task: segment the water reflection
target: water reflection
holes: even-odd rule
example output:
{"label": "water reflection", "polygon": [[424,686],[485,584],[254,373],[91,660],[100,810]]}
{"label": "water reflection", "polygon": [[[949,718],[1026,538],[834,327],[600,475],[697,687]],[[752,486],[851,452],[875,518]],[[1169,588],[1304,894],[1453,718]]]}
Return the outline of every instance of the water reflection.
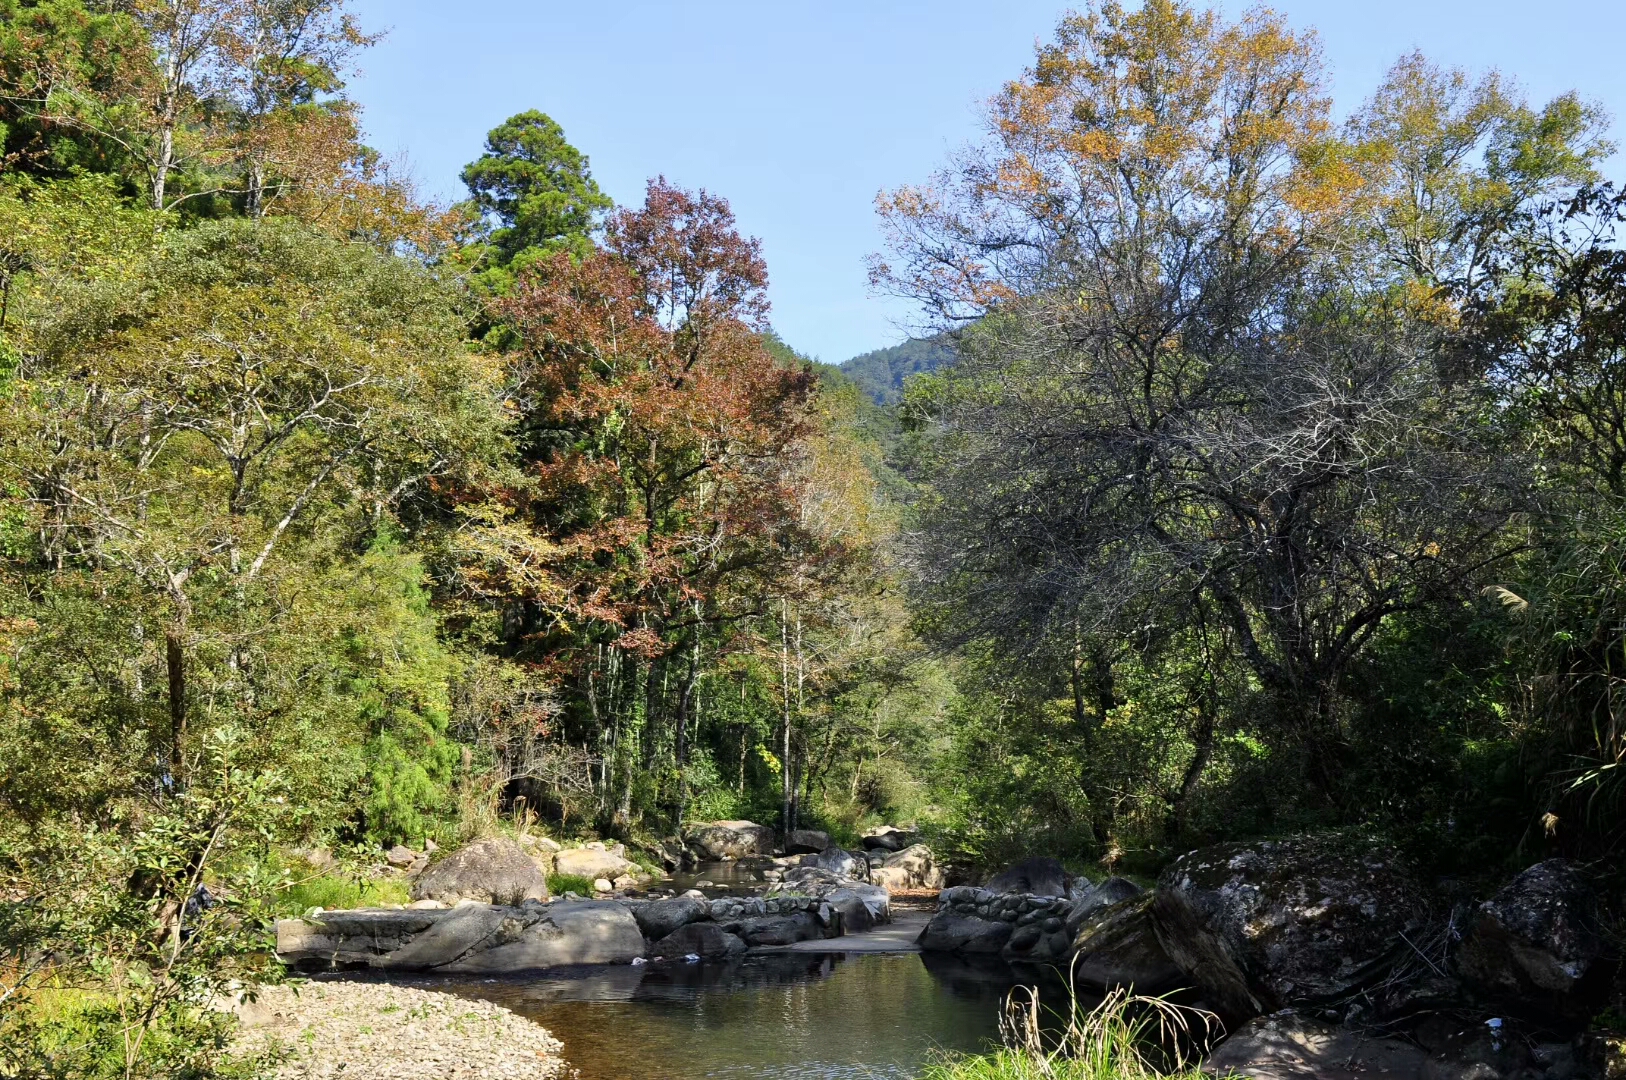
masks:
{"label": "water reflection", "polygon": [[415,980],[413,984],[497,1002],[538,1021],[565,1043],[565,1056],[584,1080],[694,1080],[707,1077],[830,1080],[911,1077],[935,1051],[979,1051],[997,1039],[998,1004],[1020,977],[1009,966],[918,954],[764,954],[725,964],[670,963],[563,970],[530,977],[479,981]]}

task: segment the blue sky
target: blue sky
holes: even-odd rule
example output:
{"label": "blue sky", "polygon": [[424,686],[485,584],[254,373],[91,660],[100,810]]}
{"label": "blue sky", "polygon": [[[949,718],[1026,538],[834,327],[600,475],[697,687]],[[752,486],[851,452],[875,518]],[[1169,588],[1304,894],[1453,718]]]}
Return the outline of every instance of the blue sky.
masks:
{"label": "blue sky", "polygon": [[[772,280],[773,322],[790,344],[832,363],[903,339],[914,315],[903,303],[869,294],[862,260],[880,244],[872,206],[877,190],[925,178],[952,150],[977,136],[980,102],[1029,63],[1036,39],[1047,37],[1066,4],[1020,0],[755,1],[521,0],[355,0],[364,27],[389,30],[384,42],[364,55],[351,90],[364,106],[370,142],[386,154],[404,153],[426,194],[460,198],[459,169],[479,153],[485,132],[513,113],[537,107],[561,123],[571,141],[589,155],[596,180],[618,203],[638,202],[646,179],[659,173],[684,186],[705,188],[730,200],[744,232],[762,238]],[[1573,88],[1626,116],[1626,0],[1278,0],[1273,7],[1321,35],[1340,113],[1358,104],[1397,56],[1416,46],[1441,63],[1514,75],[1534,101]],[[1226,0],[1220,5],[1234,15],[1248,5]]]}

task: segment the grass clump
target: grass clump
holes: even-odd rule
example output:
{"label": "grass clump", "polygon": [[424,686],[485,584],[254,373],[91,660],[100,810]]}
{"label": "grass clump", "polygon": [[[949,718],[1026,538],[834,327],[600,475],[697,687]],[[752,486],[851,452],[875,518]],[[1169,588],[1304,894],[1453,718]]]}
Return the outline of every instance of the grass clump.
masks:
{"label": "grass clump", "polygon": [[279,891],[276,904],[277,914],[286,917],[297,917],[316,906],[331,911],[409,903],[411,899],[409,887],[404,880],[396,878],[371,879],[335,874],[324,874],[293,882]]}
{"label": "grass clump", "polygon": [[1152,1080],[1156,1078],[1207,1080],[1197,1069],[1196,1061],[1220,1033],[1218,1021],[1212,1014],[1116,990],[1091,1009],[1072,996],[1064,1013],[1042,1009],[1035,989],[1020,986],[1009,997],[1000,1023],[1005,1045],[986,1055],[947,1057],[928,1066],[919,1080]]}
{"label": "grass clump", "polygon": [[567,874],[554,873],[547,876],[547,882],[550,895],[559,896],[571,891],[584,896],[591,896],[595,892],[592,880],[583,876]]}

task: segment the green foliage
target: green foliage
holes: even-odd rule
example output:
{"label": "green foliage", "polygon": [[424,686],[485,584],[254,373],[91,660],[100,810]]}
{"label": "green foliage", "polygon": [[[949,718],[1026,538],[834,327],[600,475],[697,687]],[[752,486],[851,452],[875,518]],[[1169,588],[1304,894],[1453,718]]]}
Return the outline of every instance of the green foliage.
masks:
{"label": "green foliage", "polygon": [[405,882],[396,877],[378,878],[331,872],[290,880],[277,891],[274,910],[277,917],[301,917],[312,909],[339,910],[407,904],[411,901],[410,891]]}
{"label": "green foliage", "polygon": [[954,347],[944,335],[930,338],[912,338],[898,345],[861,354],[842,363],[841,371],[859,386],[877,405],[895,405],[901,400],[904,386],[913,376],[930,374],[953,363],[955,356]]}
{"label": "green foliage", "polygon": [[533,110],[514,115],[487,134],[485,154],[464,168],[461,178],[471,193],[473,209],[491,224],[489,240],[495,265],[483,275],[488,288],[497,295],[509,291],[515,278],[527,267],[562,250],[581,256],[593,250],[590,238],[600,215],[614,205],[591,178],[587,157],[565,140],[561,126],[543,113]]}

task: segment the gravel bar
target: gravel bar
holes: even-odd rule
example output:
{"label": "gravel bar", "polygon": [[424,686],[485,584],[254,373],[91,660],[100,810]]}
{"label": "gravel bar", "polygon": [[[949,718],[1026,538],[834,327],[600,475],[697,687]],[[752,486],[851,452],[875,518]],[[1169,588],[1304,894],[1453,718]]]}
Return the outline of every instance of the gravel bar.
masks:
{"label": "gravel bar", "polygon": [[278,1053],[282,1059],[266,1076],[275,1080],[514,1080],[549,1080],[566,1075],[561,1043],[541,1027],[493,1003],[414,988],[380,983],[326,981],[262,988],[256,1001],[237,1007],[243,1026],[237,1049],[244,1054]]}

